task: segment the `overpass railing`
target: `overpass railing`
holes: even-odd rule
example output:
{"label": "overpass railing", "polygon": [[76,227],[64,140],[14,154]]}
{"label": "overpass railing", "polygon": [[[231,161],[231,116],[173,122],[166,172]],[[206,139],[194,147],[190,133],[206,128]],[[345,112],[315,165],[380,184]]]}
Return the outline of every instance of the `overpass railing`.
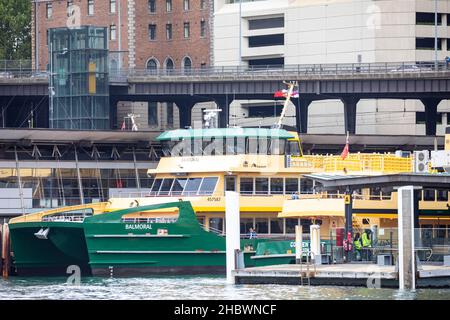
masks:
{"label": "overpass railing", "polygon": [[[131,77],[138,78],[159,79],[179,77],[185,78],[200,77],[214,78],[247,77],[254,78],[279,77],[286,78],[290,77],[327,76],[344,76],[369,75],[380,74],[384,75],[415,74],[413,75],[441,72],[450,72],[450,63],[445,61],[434,62],[423,62],[396,62],[374,63],[353,63],[319,64],[279,65],[247,66],[229,66],[181,69],[109,69],[110,82],[126,82]],[[31,61],[26,60],[22,61],[0,60],[0,78],[44,78],[48,77],[48,72],[43,70],[40,71],[32,70]]]}

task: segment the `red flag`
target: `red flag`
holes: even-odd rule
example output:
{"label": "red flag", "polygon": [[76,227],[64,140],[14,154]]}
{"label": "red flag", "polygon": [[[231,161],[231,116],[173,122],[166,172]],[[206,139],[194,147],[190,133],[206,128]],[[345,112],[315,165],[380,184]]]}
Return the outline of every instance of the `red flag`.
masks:
{"label": "red flag", "polygon": [[349,153],[349,141],[348,132],[347,135],[346,144],[341,154],[342,161],[343,160],[344,160],[348,157]]}

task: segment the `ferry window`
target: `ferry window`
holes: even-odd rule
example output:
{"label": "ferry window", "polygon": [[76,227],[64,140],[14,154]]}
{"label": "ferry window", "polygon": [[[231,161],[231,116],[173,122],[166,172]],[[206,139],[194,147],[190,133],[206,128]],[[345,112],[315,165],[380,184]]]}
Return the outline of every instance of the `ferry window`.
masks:
{"label": "ferry window", "polygon": [[288,141],[287,146],[287,150],[286,154],[294,156],[298,156],[302,155],[300,153],[299,143],[296,141]]}
{"label": "ferry window", "polygon": [[151,194],[156,195],[157,195],[161,186],[162,182],[163,179],[155,179],[155,182],[154,182],[152,187]]}
{"label": "ferry window", "polygon": [[174,179],[164,179],[164,180],[161,186],[159,193],[159,195],[169,195]]}
{"label": "ferry window", "polygon": [[266,218],[256,218],[255,221],[255,231],[260,234],[268,234],[268,219]]}
{"label": "ferry window", "polygon": [[245,154],[245,138],[241,137],[238,137],[236,143],[236,150],[237,154]]}
{"label": "ferry window", "polygon": [[236,191],[236,177],[232,176],[227,176],[229,177],[225,177],[225,190],[228,191]]}
{"label": "ferry window", "polygon": [[253,189],[254,191],[253,184],[253,178],[240,178],[240,193],[243,194],[253,194]]}
{"label": "ferry window", "polygon": [[[285,233],[288,234],[295,234],[295,226],[298,225],[299,225],[299,219],[286,218],[285,221],[285,226],[286,230]],[[305,233],[305,230],[302,231]]]}
{"label": "ferry window", "polygon": [[223,226],[224,219],[222,218],[209,218],[209,226],[212,231],[218,231],[222,232],[224,231]]}
{"label": "ferry window", "polygon": [[428,189],[424,189],[423,192],[423,200],[426,201],[434,201],[435,199],[435,190]]}
{"label": "ferry window", "polygon": [[172,187],[171,195],[181,195],[186,185],[188,179],[186,178],[178,178],[180,179],[176,179]]}
{"label": "ferry window", "polygon": [[270,182],[270,186],[271,194],[283,194],[283,178],[271,178]]}
{"label": "ferry window", "polygon": [[282,234],[283,232],[283,219],[270,218],[270,233],[273,234]]}
{"label": "ferry window", "polygon": [[[300,225],[302,225],[303,233],[305,234],[309,234],[310,232],[310,226],[313,224],[311,220],[309,219],[300,219]],[[321,221],[319,220],[315,222],[318,224],[321,225]]]}
{"label": "ferry window", "polygon": [[256,178],[255,181],[255,188],[256,194],[268,194],[268,189],[269,179],[267,178]]}
{"label": "ferry window", "polygon": [[183,192],[183,195],[196,195],[200,185],[202,178],[190,178],[187,183],[185,188]]}
{"label": "ferry window", "polygon": [[301,182],[301,189],[300,189],[302,194],[312,194],[314,190],[314,184],[313,180],[309,179],[302,179]]}
{"label": "ferry window", "polygon": [[247,236],[248,238],[249,234],[249,230],[250,228],[254,228],[253,218],[241,218],[240,221],[240,233]]}
{"label": "ferry window", "polygon": [[446,190],[438,190],[437,193],[437,200],[440,201],[448,201],[448,191]]}
{"label": "ferry window", "polygon": [[228,155],[232,155],[236,154],[235,143],[235,138],[227,138],[225,141],[225,146],[226,154]]}
{"label": "ferry window", "polygon": [[201,184],[199,192],[200,195],[204,195],[213,194],[214,191],[217,183],[218,179],[217,177],[207,177],[209,178],[204,178]]}
{"label": "ferry window", "polygon": [[257,152],[257,139],[253,138],[248,138],[246,142],[246,153],[249,154],[256,154]]}
{"label": "ferry window", "polygon": [[285,140],[277,139],[272,139],[270,143],[270,154],[275,155],[284,155],[285,145]]}
{"label": "ferry window", "polygon": [[205,225],[205,217],[203,216],[197,216],[197,219],[200,225],[203,226]]}
{"label": "ferry window", "polygon": [[298,179],[296,178],[286,178],[285,181],[285,193],[288,194],[294,194],[298,192],[299,191],[298,186]]}

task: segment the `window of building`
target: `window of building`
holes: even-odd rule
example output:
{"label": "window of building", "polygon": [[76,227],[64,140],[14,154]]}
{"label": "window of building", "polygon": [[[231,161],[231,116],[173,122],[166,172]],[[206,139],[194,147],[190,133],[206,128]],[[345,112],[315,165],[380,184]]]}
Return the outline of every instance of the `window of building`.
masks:
{"label": "window of building", "polygon": [[158,63],[156,59],[153,58],[149,60],[148,61],[146,65],[146,67],[147,71],[153,72],[152,73],[157,71],[158,67]]}
{"label": "window of building", "polygon": [[148,0],[148,9],[150,13],[155,13],[156,11],[156,0]]}
{"label": "window of building", "polygon": [[[434,50],[435,46],[435,38],[430,38],[416,38],[416,49],[419,50]],[[438,50],[441,50],[442,46],[442,39],[440,38],[436,39],[438,40],[437,46]]]}
{"label": "window of building", "polygon": [[88,15],[94,15],[94,0],[88,0]]}
{"label": "window of building", "polygon": [[270,68],[280,67],[284,65],[284,58],[267,58],[265,59],[253,59],[248,61],[249,66],[253,68],[259,68],[259,67],[263,68],[272,67]]}
{"label": "window of building", "polygon": [[206,22],[207,21],[203,20],[200,23],[200,37],[202,37],[202,38],[206,36]]}
{"label": "window of building", "polygon": [[167,103],[167,126],[169,127],[173,127],[174,125],[174,104],[172,102],[168,102],[170,103]]}
{"label": "window of building", "polygon": [[[419,25],[435,25],[435,13],[433,12],[416,12],[416,24]],[[437,19],[438,25],[441,25],[442,23],[442,14],[438,13],[437,15]]]}
{"label": "window of building", "polygon": [[271,35],[251,36],[248,39],[250,48],[257,47],[262,47],[273,46],[284,45],[284,34],[273,34]]}
{"label": "window of building", "polygon": [[168,12],[172,12],[172,0],[166,0],[166,11]]}
{"label": "window of building", "polygon": [[52,3],[47,3],[46,6],[46,18],[49,19],[52,17]]}
{"label": "window of building", "polygon": [[285,193],[288,194],[294,194],[298,192],[299,191],[298,180],[297,178],[286,178],[285,181]]}
{"label": "window of building", "polygon": [[271,218],[270,221],[270,233],[273,234],[282,234],[283,232],[283,219]]}
{"label": "window of building", "polygon": [[184,25],[184,38],[189,38],[190,36],[190,24],[189,22],[185,22]]}
{"label": "window of building", "polygon": [[73,7],[73,2],[74,1],[71,0],[67,1],[67,16],[71,16],[72,15]]}
{"label": "window of building", "polygon": [[183,7],[184,11],[188,11],[190,8],[190,0],[183,0]]}
{"label": "window of building", "polygon": [[186,70],[190,70],[192,67],[192,62],[190,58],[189,57],[185,57],[183,60],[183,68]]}
{"label": "window of building", "polygon": [[149,24],[148,28],[149,36],[149,40],[156,40],[156,24]]}
{"label": "window of building", "polygon": [[111,25],[110,28],[110,39],[111,41],[115,41],[116,39],[116,27],[115,25]]}
{"label": "window of building", "polygon": [[174,63],[172,59],[171,58],[167,58],[166,60],[165,67],[166,70],[173,70],[174,68]]}
{"label": "window of building", "polygon": [[[148,125],[151,126],[158,126],[157,106],[157,102],[149,102],[148,105]],[[155,181],[156,183],[156,180]]]}
{"label": "window of building", "polygon": [[284,26],[284,17],[276,17],[274,18],[269,18],[259,19],[249,20],[248,22],[249,30],[267,29],[272,28],[283,28]]}
{"label": "window of building", "polygon": [[116,0],[110,0],[110,13],[116,13]]}
{"label": "window of building", "polygon": [[166,24],[166,38],[167,40],[171,40],[172,38],[172,24]]}
{"label": "window of building", "polygon": [[250,228],[254,228],[254,219],[252,218],[241,218],[240,221],[240,233],[242,234],[246,234],[248,238]]}
{"label": "window of building", "polygon": [[[298,225],[299,225],[299,219],[287,218],[285,220],[285,229],[286,227],[285,233],[288,234],[295,234],[295,226]],[[304,234],[306,230],[303,230]]]}
{"label": "window of building", "polygon": [[283,194],[283,178],[271,178],[270,183],[270,190],[271,194]]}
{"label": "window of building", "polygon": [[267,178],[255,178],[255,193],[258,194],[268,194],[269,186],[269,179]]}
{"label": "window of building", "polygon": [[206,8],[206,0],[201,0],[200,3],[200,9],[203,10]]}
{"label": "window of building", "polygon": [[240,178],[240,193],[243,194],[249,194],[247,195],[253,194],[254,188],[253,178],[242,178],[244,177]]}

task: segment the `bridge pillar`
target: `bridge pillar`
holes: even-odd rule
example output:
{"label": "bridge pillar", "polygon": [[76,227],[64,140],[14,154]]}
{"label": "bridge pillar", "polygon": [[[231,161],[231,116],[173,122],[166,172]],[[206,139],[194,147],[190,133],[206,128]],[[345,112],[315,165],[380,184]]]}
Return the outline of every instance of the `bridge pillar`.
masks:
{"label": "bridge pillar", "polygon": [[297,132],[302,133],[307,133],[308,121],[308,114],[309,106],[313,100],[309,99],[299,98],[301,99],[295,99],[291,100],[294,105],[295,105],[296,113],[296,122]]}
{"label": "bridge pillar", "polygon": [[182,99],[184,100],[179,100],[175,102],[177,106],[179,111],[180,127],[182,129],[193,126],[192,125],[192,110],[196,102],[190,99]]}
{"label": "bridge pillar", "polygon": [[437,107],[438,105],[441,101],[441,99],[431,98],[427,98],[429,99],[421,99],[421,102],[424,104],[425,108],[425,115],[426,135],[429,136],[434,136],[436,135],[437,115]]}
{"label": "bridge pillar", "polygon": [[219,114],[219,128],[226,128],[228,127],[229,119],[229,115],[230,105],[231,101],[227,98],[229,97],[223,96],[225,97],[216,98],[213,100],[217,103],[218,108],[222,110]]}
{"label": "bridge pillar", "polygon": [[358,103],[360,99],[359,98],[351,97],[347,97],[341,99],[344,105],[344,117],[345,133],[349,131],[349,134],[355,134],[356,132],[356,121],[357,103]]}

